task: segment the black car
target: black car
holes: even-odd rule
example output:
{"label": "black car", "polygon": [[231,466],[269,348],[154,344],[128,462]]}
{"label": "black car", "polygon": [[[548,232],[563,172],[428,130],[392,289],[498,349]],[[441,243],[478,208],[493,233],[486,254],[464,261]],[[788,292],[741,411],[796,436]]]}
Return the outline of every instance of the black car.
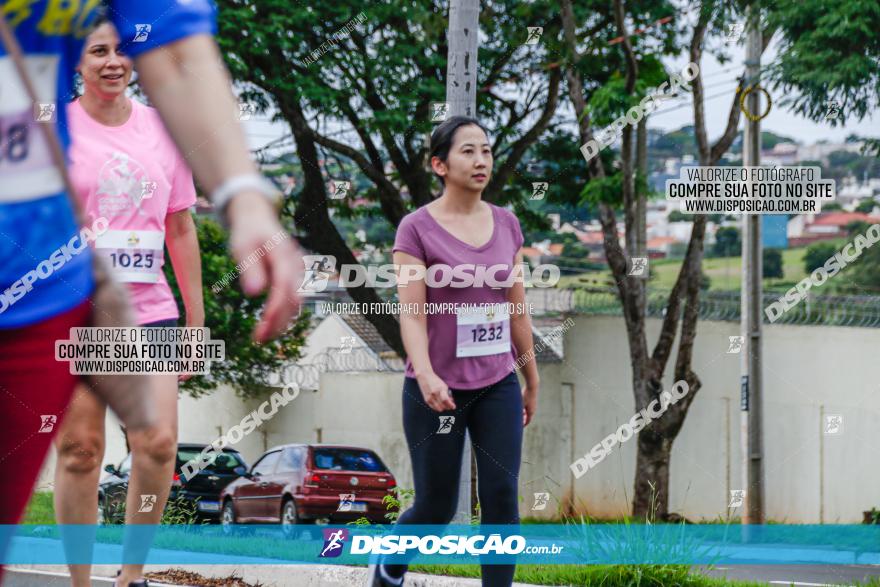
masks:
{"label": "black car", "polygon": [[[179,443],[168,503],[166,511],[173,506],[178,514],[171,523],[188,523],[190,517],[200,520],[219,521],[221,510],[219,498],[221,491],[230,483],[246,472],[248,468],[240,453],[230,448],[208,453],[209,459],[204,467],[188,481],[182,475],[182,466],[188,462],[199,462],[199,456],[207,444]],[[118,466],[108,465],[104,468],[108,475],[99,483],[98,496],[99,523],[124,523],[126,495],[131,468],[131,453]],[[141,508],[152,508],[150,496],[144,496]]]}

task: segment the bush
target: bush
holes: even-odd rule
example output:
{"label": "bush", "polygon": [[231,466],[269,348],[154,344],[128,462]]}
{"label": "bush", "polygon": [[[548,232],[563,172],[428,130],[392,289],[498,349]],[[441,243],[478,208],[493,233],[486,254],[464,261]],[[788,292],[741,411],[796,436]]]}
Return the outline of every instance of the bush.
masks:
{"label": "bush", "polygon": [[762,271],[764,279],[777,278],[783,278],[784,276],[782,252],[778,249],[763,249],[763,269]]}
{"label": "bush", "polygon": [[817,242],[808,246],[804,256],[805,270],[808,275],[818,268],[823,266],[825,262],[837,252],[837,248],[833,243],[827,242]]}

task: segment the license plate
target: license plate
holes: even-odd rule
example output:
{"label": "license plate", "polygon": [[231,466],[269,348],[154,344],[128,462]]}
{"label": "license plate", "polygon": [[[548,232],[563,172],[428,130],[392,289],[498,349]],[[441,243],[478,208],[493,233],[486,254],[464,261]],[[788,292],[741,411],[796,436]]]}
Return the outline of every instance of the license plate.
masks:
{"label": "license plate", "polygon": [[198,509],[201,511],[219,511],[220,509],[219,502],[210,501],[206,502],[199,501],[198,504]]}
{"label": "license plate", "polygon": [[356,502],[351,504],[351,510],[349,511],[360,512],[366,512],[367,510],[367,504],[363,502]]}

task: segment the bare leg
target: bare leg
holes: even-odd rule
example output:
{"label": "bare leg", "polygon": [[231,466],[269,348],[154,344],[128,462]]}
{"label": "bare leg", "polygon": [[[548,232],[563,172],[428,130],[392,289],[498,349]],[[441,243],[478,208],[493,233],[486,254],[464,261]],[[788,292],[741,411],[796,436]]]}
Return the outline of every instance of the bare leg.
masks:
{"label": "bare leg", "polygon": [[[86,386],[79,384],[76,389],[55,441],[58,457],[55,472],[54,500],[56,520],[59,524],[95,525],[97,521],[97,504],[98,486],[105,446],[105,405],[99,398],[90,392]],[[62,537],[68,560],[82,559],[83,555],[90,559],[94,542],[94,530],[90,540],[83,540],[83,534],[77,532],[76,539],[62,532]],[[69,566],[73,587],[91,587],[90,575],[91,564],[73,564]]]}
{"label": "bare leg", "polygon": [[[129,432],[128,437],[132,453],[132,467],[126,503],[126,533],[124,541],[124,555],[127,561],[139,561],[139,564],[124,564],[117,585],[127,587],[129,581],[137,581],[143,577],[143,564],[152,542],[152,534],[140,526],[137,534],[131,533],[132,525],[158,525],[169,495],[177,450],[178,413],[178,386],[177,375],[151,375],[151,389],[160,421],[155,427],[144,430]],[[156,496],[150,511],[138,512],[145,500],[141,496]]]}

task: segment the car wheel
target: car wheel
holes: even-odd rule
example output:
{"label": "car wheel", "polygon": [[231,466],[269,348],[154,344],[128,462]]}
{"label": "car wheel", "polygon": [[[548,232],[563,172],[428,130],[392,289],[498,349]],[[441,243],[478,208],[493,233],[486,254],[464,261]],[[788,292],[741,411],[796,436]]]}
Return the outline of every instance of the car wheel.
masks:
{"label": "car wheel", "polygon": [[234,507],[232,500],[226,500],[223,505],[221,517],[221,524],[223,533],[227,535],[233,533],[236,522]]}
{"label": "car wheel", "polygon": [[293,499],[286,499],[282,505],[281,518],[281,525],[283,534],[287,537],[291,536],[294,532],[293,526],[303,523],[298,514],[295,503]]}

